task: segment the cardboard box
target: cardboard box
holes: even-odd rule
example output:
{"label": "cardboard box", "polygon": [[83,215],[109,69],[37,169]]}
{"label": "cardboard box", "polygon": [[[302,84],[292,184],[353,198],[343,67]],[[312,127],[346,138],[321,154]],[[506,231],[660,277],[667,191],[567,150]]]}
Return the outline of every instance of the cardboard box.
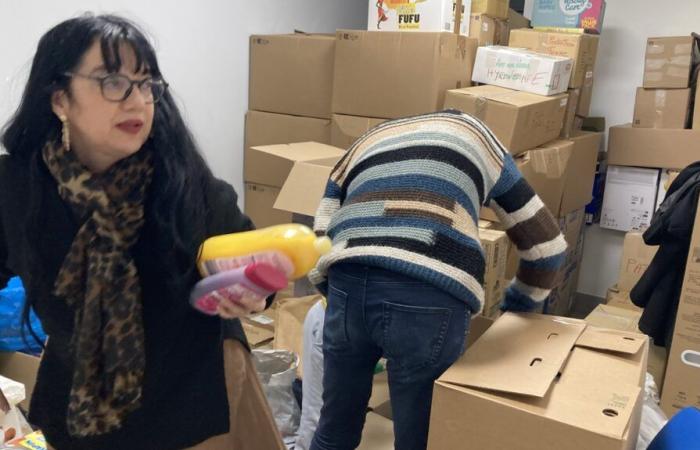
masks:
{"label": "cardboard box", "polygon": [[437,111],[443,106],[445,90],[470,86],[474,57],[478,43],[475,39],[448,33],[412,33],[339,30],[337,36],[333,106],[334,113],[365,117],[388,118],[398,118]]}
{"label": "cardboard box", "polygon": [[365,423],[362,432],[362,436],[360,445],[357,450],[394,450],[394,442],[393,421],[373,412],[368,412],[365,419]]}
{"label": "cardboard box", "polygon": [[509,29],[508,22],[502,19],[495,18],[482,14],[471,14],[470,19],[469,36],[478,40],[479,46],[506,45],[508,44]]}
{"label": "cardboard box", "polygon": [[[428,0],[418,1],[396,0],[369,0],[368,31],[394,31],[453,32],[469,36],[469,21],[464,19],[466,11],[467,17],[471,8],[471,0]],[[455,14],[458,10],[462,11],[459,17]]]}
{"label": "cardboard box", "polygon": [[262,111],[330,119],[331,113],[331,101],[333,78],[335,39],[330,35],[313,35],[298,33],[287,35],[253,35],[250,39],[249,109]]}
{"label": "cardboard box", "polygon": [[559,136],[568,102],[567,93],[549,97],[493,86],[480,86],[448,91],[445,100],[445,109],[453,108],[475,116],[485,122],[507,149],[513,154],[517,154],[523,151],[534,148]]}
{"label": "cardboard box", "polygon": [[530,28],[530,20],[525,17],[514,10],[509,8],[508,15],[508,21],[509,29],[512,30],[524,28]]}
{"label": "cardboard box", "polygon": [[[506,313],[498,319],[464,355],[438,379],[434,388],[428,445],[428,450],[461,449],[467,441],[470,447],[482,450],[510,449],[529,450],[553,449],[562,450],[586,449],[619,450],[634,448],[640,425],[644,380],[647,362],[648,340],[644,335],[588,327],[584,321],[552,316]],[[508,424],[506,433],[503,425]]]}
{"label": "cardboard box", "polygon": [[273,206],[279,210],[293,213],[296,216],[314,217],[324,193],[331,172],[339,158],[328,158],[326,159],[295,163]]}
{"label": "cardboard box", "polygon": [[576,131],[580,131],[580,127],[578,130],[574,129],[575,124],[576,114],[580,97],[581,89],[568,89],[568,101],[564,118],[563,125],[560,135],[561,139],[566,139],[572,136]]}
{"label": "cardboard box", "polygon": [[600,328],[636,333],[640,333],[638,324],[641,317],[641,310],[636,311],[609,305],[598,305],[585,319],[588,324]]}
{"label": "cardboard box", "polygon": [[385,119],[361,117],[333,114],[331,122],[330,144],[336,147],[347,150],[358,139],[368,131],[387,120]]}
{"label": "cardboard box", "polygon": [[245,146],[246,150],[254,146],[285,144],[297,142],[316,142],[326,144],[330,144],[331,120],[256,111],[248,111],[246,115],[245,127]]}
{"label": "cardboard box", "polygon": [[555,217],[563,217],[570,213],[584,208],[591,201],[599,144],[602,134],[586,132],[569,140],[557,140],[518,156],[516,160],[518,167],[525,178]]}
{"label": "cardboard box", "polygon": [[273,208],[275,202],[280,191],[278,187],[269,186],[253,183],[245,183],[245,193],[244,212],[252,221],[257,228],[262,228],[274,225],[292,223],[292,214],[288,212],[278,211]]}
{"label": "cardboard box", "polygon": [[471,14],[484,14],[495,18],[508,19],[509,15],[509,0],[472,0],[471,9]]}
{"label": "cardboard box", "polygon": [[653,37],[648,39],[646,49],[643,88],[688,88],[691,84],[691,75],[695,65],[700,59],[700,51],[697,40],[692,36],[682,36],[678,37]]}
{"label": "cardboard box", "polygon": [[673,182],[680,172],[676,170],[668,169],[661,169],[660,177],[658,186],[656,203],[655,212],[659,208],[665,199],[668,190]]}
{"label": "cardboard box", "polygon": [[276,187],[282,187],[295,163],[301,161],[310,161],[331,158],[339,158],[345,154],[344,150],[324,144],[313,142],[301,142],[288,144],[271,145],[251,147],[245,156],[245,169],[244,178],[246,182]]}
{"label": "cardboard box", "polygon": [[11,379],[23,384],[25,388],[26,395],[26,399],[18,404],[24,411],[29,411],[30,407],[30,402],[36,382],[38,372],[41,358],[17,352],[0,352],[0,375]]}
{"label": "cardboard box", "polygon": [[563,0],[559,1],[545,0],[535,0],[532,15],[532,23],[533,27],[578,28],[599,34],[602,30],[606,5],[605,0],[591,0],[587,1],[573,0]]}
{"label": "cardboard box", "polygon": [[680,129],[687,128],[689,113],[690,97],[691,89],[650,89],[638,88],[636,94],[633,123],[633,127],[646,128],[673,128]]}
{"label": "cardboard box", "polygon": [[635,286],[646,270],[657,252],[658,247],[646,245],[643,239],[643,233],[639,231],[630,231],[625,236],[617,286],[619,290],[629,292]]}
{"label": "cardboard box", "polygon": [[620,231],[640,230],[649,226],[654,211],[659,177],[659,170],[632,167],[608,166],[600,227]]}
{"label": "cardboard box", "polygon": [[[598,305],[585,319],[588,324],[593,326],[615,330],[639,333],[638,324],[642,314],[642,310],[638,308],[632,309],[610,305]],[[647,367],[647,372],[653,376],[659,392],[662,392],[666,369],[666,364],[668,353],[665,347],[653,345],[650,341],[649,348],[649,355]]]}
{"label": "cardboard box", "polygon": [[485,294],[483,315],[488,318],[497,318],[500,314],[500,306],[507,284],[505,280],[505,272],[508,253],[508,249],[510,242],[508,237],[504,231],[484,229],[479,229],[479,236],[484,253],[486,264],[484,278],[484,288]]}
{"label": "cardboard box", "polygon": [[308,297],[286,299],[278,301],[276,324],[274,334],[273,348],[277,350],[281,349],[291,351],[298,355],[299,359],[299,364],[297,372],[300,379],[303,377],[302,357],[303,355],[303,327],[304,321],[309,310],[318,302],[323,298],[319,295],[306,296]]}
{"label": "cardboard box", "polygon": [[270,344],[274,337],[274,331],[268,329],[248,320],[241,320],[242,326],[250,347],[255,349]]}
{"label": "cardboard box", "polygon": [[700,302],[697,294],[700,290],[700,208],[695,215],[694,225],[686,267],[678,308],[664,385],[661,400],[661,406],[664,411],[670,417],[682,408],[689,406],[700,407]]}
{"label": "cardboard box", "polygon": [[629,291],[621,291],[616,285],[608,289],[608,290],[605,302],[606,305],[612,306],[629,310],[641,312],[641,308],[640,308],[633,304],[631,300]]}
{"label": "cardboard box", "polygon": [[569,88],[579,88],[583,86],[587,77],[592,77],[597,56],[599,37],[588,34],[577,34],[553,32],[526,29],[512,30],[510,35],[509,46],[529,49],[533,51],[550,55],[570,58],[574,61],[569,84]]}
{"label": "cardboard box", "polygon": [[700,159],[700,130],[662,129],[634,128],[630,125],[624,125],[610,127],[608,145],[608,163],[612,165],[657,168],[664,168],[681,170]]}
{"label": "cardboard box", "polygon": [[472,80],[476,82],[488,84],[544,95],[552,95],[566,92],[569,82],[573,65],[572,59],[532,52],[527,50],[508,47],[490,46],[478,48],[474,65]]}
{"label": "cardboard box", "polygon": [[[593,73],[586,73],[586,77],[580,91],[579,101],[576,112],[576,115],[588,118],[590,114],[594,80]],[[605,131],[604,129],[597,131]]]}

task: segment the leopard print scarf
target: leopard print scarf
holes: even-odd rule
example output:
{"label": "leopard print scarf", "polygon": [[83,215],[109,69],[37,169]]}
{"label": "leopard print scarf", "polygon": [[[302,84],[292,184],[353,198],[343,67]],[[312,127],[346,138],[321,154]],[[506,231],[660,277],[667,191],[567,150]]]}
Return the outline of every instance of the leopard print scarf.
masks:
{"label": "leopard print scarf", "polygon": [[82,223],[55,281],[54,294],[66,300],[75,313],[72,347],[75,364],[67,414],[68,432],[76,438],[103,434],[120,428],[125,417],[140,406],[145,363],[141,289],[137,269],[130,253],[139,236],[144,220],[144,199],[153,174],[151,152],[143,150],[119,162],[103,174],[91,174],[73,154],[59,145],[47,144],[43,151],[43,159],[58,185],[58,192]]}

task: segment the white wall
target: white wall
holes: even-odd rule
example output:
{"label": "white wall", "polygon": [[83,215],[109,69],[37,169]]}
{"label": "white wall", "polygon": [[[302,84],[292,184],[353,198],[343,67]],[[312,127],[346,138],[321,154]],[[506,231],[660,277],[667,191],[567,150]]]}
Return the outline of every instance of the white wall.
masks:
{"label": "white wall", "polygon": [[216,175],[232,183],[239,193],[243,192],[242,178],[244,117],[248,101],[248,35],[253,34],[291,32],[296,29],[312,32],[332,32],[337,28],[366,28],[367,2],[363,0],[205,0],[194,2],[177,2],[161,0],[70,0],[54,1],[0,0],[0,124],[4,124],[17,107],[35,49],[41,35],[58,22],[86,11],[122,14],[142,25],[155,41],[161,68],[182,108],[186,119]]}
{"label": "white wall", "polygon": [[[642,84],[645,44],[647,37],[658,36],[688,35],[693,31],[700,31],[700,0],[676,0],[663,2],[656,0],[608,0],[595,73],[592,114],[606,117],[608,126],[632,122],[635,89]],[[584,253],[578,292],[605,298],[607,288],[616,283],[621,256],[624,234],[594,226],[586,230]],[[526,10],[531,10],[532,0],[527,0]]]}

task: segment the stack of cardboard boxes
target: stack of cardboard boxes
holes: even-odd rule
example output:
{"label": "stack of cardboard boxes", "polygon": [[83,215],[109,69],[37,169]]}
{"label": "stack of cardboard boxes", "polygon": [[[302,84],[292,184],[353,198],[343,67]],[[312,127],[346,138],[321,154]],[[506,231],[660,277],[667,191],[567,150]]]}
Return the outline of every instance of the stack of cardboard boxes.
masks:
{"label": "stack of cardboard boxes", "polygon": [[[582,230],[585,217],[583,209],[591,200],[601,137],[599,133],[580,131],[583,118],[589,115],[593,76],[599,36],[525,29],[510,30],[510,48],[496,47],[479,47],[472,79],[485,85],[448,91],[444,107],[468,112],[484,121],[516,159],[519,169],[557,219],[569,245],[563,277],[547,302],[547,312],[564,316],[569,310],[575,294],[582,251]],[[516,272],[518,259],[516,250],[510,246],[501,284],[490,290],[487,276],[485,315],[497,317],[503,289]],[[482,214],[481,228],[498,229],[498,218],[487,208]]]}
{"label": "stack of cardboard boxes", "polygon": [[693,114],[693,102],[697,111],[700,102],[694,101],[698,62],[700,62],[700,44],[695,36],[649,38],[647,42],[643,86],[637,89],[633,124],[610,127],[608,159],[609,167],[607,177],[601,222],[601,227],[620,231],[639,230],[649,225],[654,212],[664,199],[666,190],[679,170],[696,161],[700,152],[700,113]]}

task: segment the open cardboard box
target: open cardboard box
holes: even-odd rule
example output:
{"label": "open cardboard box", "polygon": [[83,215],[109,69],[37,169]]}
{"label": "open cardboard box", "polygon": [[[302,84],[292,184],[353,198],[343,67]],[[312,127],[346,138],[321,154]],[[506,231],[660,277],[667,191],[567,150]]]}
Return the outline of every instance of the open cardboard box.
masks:
{"label": "open cardboard box", "polygon": [[555,449],[560,450],[620,450],[634,449],[640,424],[643,389],[648,355],[648,339],[643,335],[589,327],[584,321],[560,317],[506,313],[493,324],[454,365],[439,378],[434,389],[428,450],[461,449],[467,441],[472,448],[483,450],[510,449],[529,450]]}

